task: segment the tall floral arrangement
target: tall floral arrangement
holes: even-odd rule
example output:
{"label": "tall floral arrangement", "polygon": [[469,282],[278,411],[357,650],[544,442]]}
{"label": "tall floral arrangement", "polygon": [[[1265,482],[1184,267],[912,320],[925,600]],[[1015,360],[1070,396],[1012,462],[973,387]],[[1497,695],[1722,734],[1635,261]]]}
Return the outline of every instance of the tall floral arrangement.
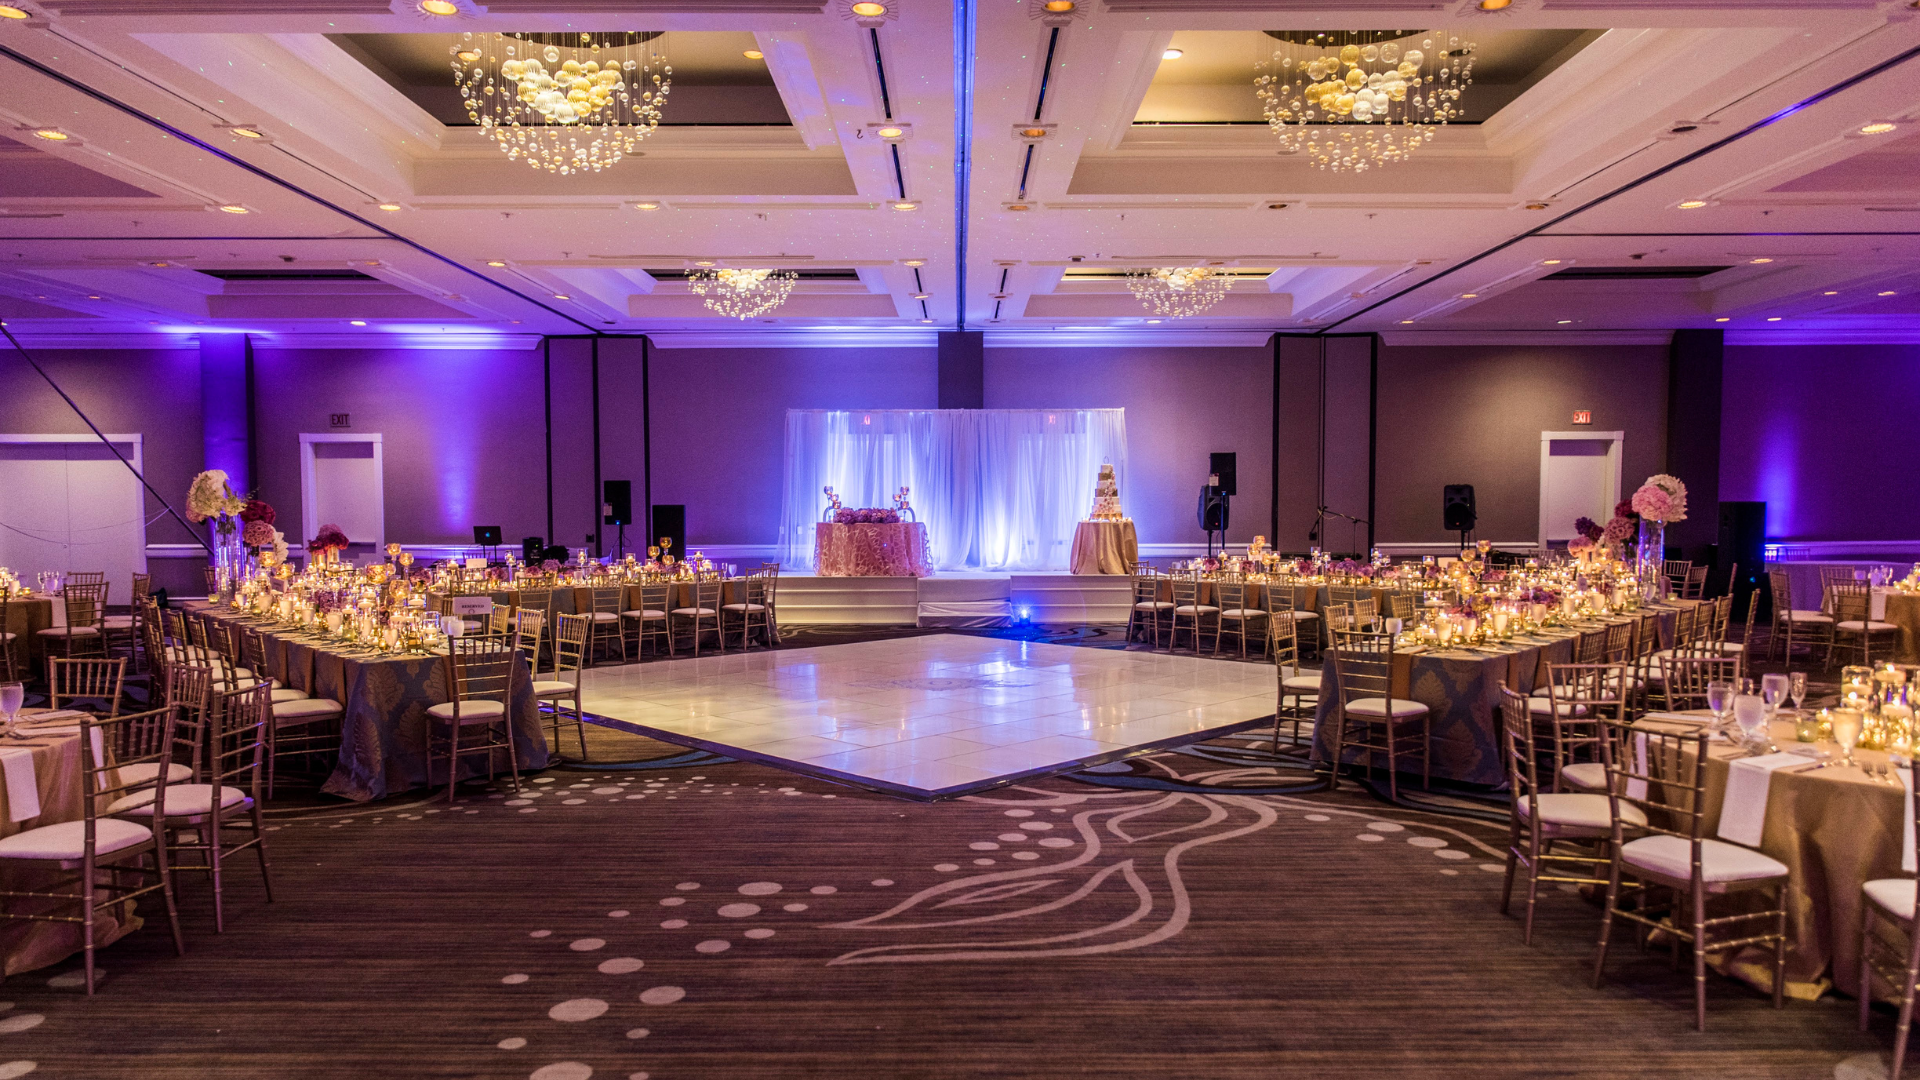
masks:
{"label": "tall floral arrangement", "polygon": [[307,544],[309,554],[328,554],[346,549],[350,542],[338,525],[327,524],[322,526],[315,538]]}
{"label": "tall floral arrangement", "polygon": [[1681,480],[1669,474],[1657,474],[1650,477],[1631,497],[1631,507],[1642,517],[1662,524],[1687,520],[1687,489]]}
{"label": "tall floral arrangement", "polygon": [[187,514],[194,523],[218,518],[218,524],[225,524],[224,532],[232,532],[232,523],[223,520],[241,513],[247,504],[246,500],[235,495],[231,488],[229,476],[221,469],[201,471],[191,483],[187,497]]}

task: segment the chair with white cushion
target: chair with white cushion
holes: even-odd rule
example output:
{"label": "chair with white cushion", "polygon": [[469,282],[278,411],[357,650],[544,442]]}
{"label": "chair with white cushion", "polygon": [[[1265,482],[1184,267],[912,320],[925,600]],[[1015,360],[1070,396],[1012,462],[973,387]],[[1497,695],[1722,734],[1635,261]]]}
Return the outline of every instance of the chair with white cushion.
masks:
{"label": "chair with white cushion", "polygon": [[1215,636],[1215,654],[1219,652],[1221,638],[1229,634],[1239,639],[1241,659],[1248,657],[1247,638],[1256,623],[1264,633],[1267,627],[1268,613],[1262,608],[1254,606],[1248,598],[1251,587],[1242,579],[1236,576],[1215,582],[1213,599],[1218,608],[1218,629]]}
{"label": "chair with white cushion", "polygon": [[1720,655],[1713,656],[1662,657],[1660,685],[1663,709],[1673,713],[1709,707],[1709,688],[1713,682],[1726,682],[1737,689],[1742,674],[1741,657]]}
{"label": "chair with white cushion", "polygon": [[741,650],[746,651],[750,646],[752,631],[756,625],[760,628],[763,642],[770,646],[772,641],[767,600],[767,579],[763,571],[754,571],[732,581],[733,600],[720,605],[721,635],[724,641],[730,619],[739,632]]}
{"label": "chair with white cushion", "polygon": [[1431,759],[1431,712],[1426,704],[1392,696],[1394,677],[1394,635],[1386,632],[1337,628],[1333,630],[1336,653],[1329,661],[1335,668],[1340,707],[1339,720],[1334,733],[1330,789],[1336,788],[1347,750],[1363,750],[1366,755],[1366,773],[1370,779],[1377,755],[1385,754],[1390,798],[1397,801],[1397,781],[1402,744],[1412,742],[1420,756],[1423,787],[1430,787]]}
{"label": "chair with white cushion", "polygon": [[[1860,962],[1856,995],[1859,1001],[1859,1030],[1869,1031],[1871,1006],[1875,998],[1873,976],[1878,974],[1900,1002],[1892,1058],[1887,1070],[1888,1080],[1899,1080],[1903,1071],[1916,993],[1916,983],[1920,981],[1920,930],[1915,926],[1916,881],[1912,876],[1869,880],[1863,886],[1859,948]],[[1875,923],[1888,923],[1907,937],[1903,949],[1876,931]],[[1905,812],[1920,818],[1920,802],[1904,798]]]}
{"label": "chair with white cushion", "polygon": [[[1753,946],[1772,946],[1772,993],[1775,1009],[1783,1005],[1786,934],[1785,900],[1790,886],[1790,868],[1758,850],[1707,836],[1706,821],[1715,806],[1707,800],[1708,733],[1698,724],[1652,718],[1631,724],[1604,720],[1600,749],[1608,773],[1612,856],[1593,976],[1594,988],[1600,987],[1614,923],[1622,919],[1668,935],[1677,951],[1682,941],[1692,945],[1696,1030],[1706,1030],[1706,960],[1710,953]],[[1736,893],[1770,892],[1772,897],[1744,897],[1736,909],[1709,919],[1708,900]]]}
{"label": "chair with white cushion", "polygon": [[78,701],[97,702],[99,706],[90,710],[110,717],[118,715],[127,659],[76,659],[54,658],[49,660],[49,707],[54,710],[70,708]]}
{"label": "chair with white cushion", "polygon": [[69,582],[63,590],[62,595],[66,625],[41,629],[37,633],[49,658],[56,655],[72,658],[87,656],[106,657],[103,617],[108,587],[105,583],[91,584],[77,584]]}
{"label": "chair with white cushion", "polygon": [[1551,732],[1551,758],[1554,769],[1550,790],[1557,794],[1568,788],[1575,792],[1605,791],[1605,767],[1600,763],[1597,748],[1601,720],[1628,720],[1632,693],[1630,669],[1626,663],[1593,664],[1549,664],[1545,695],[1527,698],[1527,710],[1533,727]]}
{"label": "chair with white cushion", "polygon": [[[332,699],[312,697],[299,690],[281,686],[269,678],[265,683],[269,691],[272,722],[265,735],[266,798],[271,799],[276,791],[279,765],[283,759],[302,757],[318,758],[319,767],[326,771],[337,758],[345,709],[342,703]],[[258,664],[264,665],[266,659],[264,639],[246,645]],[[261,665],[255,669],[264,676],[268,671]]]}
{"label": "chair with white cushion", "polygon": [[767,610],[769,633],[772,644],[777,646],[780,641],[778,609],[778,590],[781,565],[779,561],[762,562],[760,567],[765,577],[765,602]]}
{"label": "chair with white cushion", "polygon": [[1164,578],[1148,565],[1137,566],[1131,577],[1132,601],[1125,640],[1131,643],[1138,632],[1145,631],[1150,650],[1159,649],[1162,628],[1170,628],[1170,613],[1175,604],[1169,599],[1162,599],[1161,595]]}
{"label": "chair with white cushion", "polygon": [[1554,851],[1554,845],[1584,842],[1602,844],[1611,837],[1610,809],[1604,793],[1541,793],[1538,777],[1539,759],[1527,699],[1502,684],[1500,688],[1502,722],[1501,742],[1510,788],[1510,832],[1500,913],[1508,914],[1517,870],[1526,871],[1526,905],[1522,943],[1530,944],[1540,883],[1602,886],[1608,881],[1598,873],[1610,860],[1592,851]]}
{"label": "chair with white cushion", "polygon": [[109,655],[117,641],[125,640],[128,657],[137,667],[144,643],[140,625],[144,607],[150,591],[151,575],[136,573],[131,575],[132,590],[128,615],[103,615],[102,626]]}
{"label": "chair with white cushion", "polygon": [[1772,620],[1770,629],[1768,655],[1771,660],[1776,644],[1784,646],[1783,656],[1789,667],[1793,661],[1793,649],[1796,639],[1807,644],[1810,657],[1815,647],[1825,645],[1831,654],[1833,623],[1832,616],[1816,609],[1795,609],[1790,577],[1786,570],[1777,568],[1768,572],[1772,598]]}
{"label": "chair with white cushion", "polygon": [[448,639],[447,686],[449,700],[428,708],[427,766],[430,780],[438,757],[447,759],[448,803],[454,802],[461,758],[485,754],[489,779],[495,774],[498,750],[506,750],[516,793],[520,788],[517,752],[513,735],[512,706],[519,655],[512,641],[486,637]]}
{"label": "chair with white cushion", "polygon": [[[588,619],[592,630],[591,645],[598,647],[598,655],[603,658],[609,657],[611,650],[606,646],[610,642],[617,642],[622,660],[627,660],[626,641],[622,627],[626,585],[589,588],[590,606],[588,611],[581,614]],[[594,648],[589,648],[589,660],[594,654]]]}
{"label": "chair with white cushion", "polygon": [[1305,593],[1307,597],[1317,596],[1317,588],[1310,584],[1298,584],[1284,578],[1277,581],[1270,580],[1265,590],[1267,597],[1267,609],[1271,615],[1285,610],[1295,615],[1296,632],[1303,635],[1311,631],[1313,652],[1317,654],[1327,643],[1320,614],[1309,608],[1311,601],[1303,601],[1300,594]]}
{"label": "chair with white cushion", "polygon": [[688,605],[669,608],[669,653],[677,652],[677,631],[684,625],[691,630],[693,655],[699,656],[702,634],[708,629],[715,631],[721,651],[725,652],[725,639],[720,635],[719,610],[722,597],[722,582],[716,578],[711,580],[701,579],[678,587],[685,590],[690,599]]}
{"label": "chair with white cushion", "polygon": [[255,681],[264,681],[270,688],[272,702],[277,703],[304,699],[310,696],[304,691],[283,685],[281,681],[271,676],[271,665],[265,635],[256,629],[240,628],[237,635],[243,662],[251,670]]}
{"label": "chair with white cushion", "polygon": [[1311,742],[1311,727],[1321,691],[1321,673],[1300,668],[1298,632],[1295,612],[1283,611],[1269,614],[1269,650],[1277,669],[1279,687],[1274,730],[1274,751],[1278,752],[1280,729],[1283,724],[1291,725],[1291,741],[1296,746],[1302,744],[1301,724],[1308,724],[1307,741]]}
{"label": "chair with white cushion", "polygon": [[220,693],[214,698],[207,745],[208,783],[171,783],[162,790],[130,793],[109,803],[107,812],[132,821],[160,820],[174,872],[205,872],[213,885],[215,932],[224,932],[224,861],[251,848],[257,856],[268,902],[273,900],[262,816],[261,784],[266,738],[272,722],[270,687],[258,684]]}
{"label": "chair with white cushion", "polygon": [[161,768],[173,739],[173,710],[164,708],[105,719],[83,716],[78,723],[79,790],[97,796],[80,799],[83,818],[26,829],[0,839],[0,863],[24,871],[38,871],[32,892],[0,891],[0,918],[77,925],[82,945],[86,993],[95,992],[95,922],[103,912],[157,892],[162,895],[178,955],[185,953],[163,831],[157,820],[138,822],[117,818],[105,811],[112,802],[128,797],[162,798],[170,788],[168,773]]}
{"label": "chair with white cushion", "polygon": [[1895,624],[1871,618],[1871,587],[1864,582],[1839,582],[1830,588],[1833,607],[1833,643],[1829,650],[1828,667],[1833,666],[1833,653],[1837,650],[1858,650],[1858,657],[1850,662],[1871,667],[1877,654],[1890,658],[1900,640],[1900,628]]}
{"label": "chair with white cushion", "polygon": [[630,628],[634,635],[634,657],[645,656],[647,641],[653,641],[656,656],[664,643],[671,652],[668,630],[671,585],[661,582],[628,586],[628,596],[638,599],[636,606],[620,613],[623,636]]}
{"label": "chair with white cushion", "polygon": [[1173,601],[1170,651],[1177,648],[1178,636],[1183,627],[1189,632],[1192,650],[1197,653],[1200,649],[1201,638],[1210,621],[1214,632],[1215,652],[1218,646],[1219,610],[1217,605],[1202,602],[1207,595],[1208,585],[1197,572],[1171,575],[1171,588]]}
{"label": "chair with white cushion", "polygon": [[209,718],[213,689],[213,673],[210,669],[181,663],[164,664],[165,704],[176,711],[174,730],[176,745],[172,760],[185,763],[189,770],[186,777],[174,776],[175,781],[198,780],[201,776],[202,759],[201,754]]}
{"label": "chair with white cushion", "polygon": [[[552,647],[554,670],[544,680],[533,667],[532,691],[537,700],[550,706],[548,713],[552,725],[551,747],[557,755],[562,723],[570,723],[576,728],[583,761],[587,759],[582,700],[582,670],[590,632],[589,620],[579,615],[561,614],[557,618]],[[541,631],[538,625],[523,626],[521,644],[523,653],[528,651],[526,633],[536,636],[532,651],[538,652],[537,637]],[[571,701],[573,711],[570,717],[560,706]]]}
{"label": "chair with white cushion", "polygon": [[13,681],[21,679],[27,667],[25,640],[19,633],[6,631],[6,627],[11,625],[10,598],[0,594],[0,680]]}

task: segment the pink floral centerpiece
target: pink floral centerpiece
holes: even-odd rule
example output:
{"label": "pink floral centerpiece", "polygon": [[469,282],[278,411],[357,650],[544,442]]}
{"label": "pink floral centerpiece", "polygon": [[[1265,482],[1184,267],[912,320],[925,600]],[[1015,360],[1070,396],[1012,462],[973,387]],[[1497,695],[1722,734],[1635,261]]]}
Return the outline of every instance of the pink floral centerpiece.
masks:
{"label": "pink floral centerpiece", "polygon": [[841,508],[834,511],[833,519],[836,524],[896,524],[900,522],[900,515],[896,510],[871,508],[857,509],[849,509]]}
{"label": "pink floral centerpiece", "polygon": [[1642,517],[1661,524],[1687,520],[1687,489],[1682,481],[1670,474],[1656,474],[1648,479],[1631,497],[1631,508]]}
{"label": "pink floral centerpiece", "polygon": [[350,542],[339,527],[333,524],[327,524],[322,526],[315,538],[308,543],[307,547],[310,555],[319,557],[321,561],[328,563],[338,562],[338,552],[347,548]]}

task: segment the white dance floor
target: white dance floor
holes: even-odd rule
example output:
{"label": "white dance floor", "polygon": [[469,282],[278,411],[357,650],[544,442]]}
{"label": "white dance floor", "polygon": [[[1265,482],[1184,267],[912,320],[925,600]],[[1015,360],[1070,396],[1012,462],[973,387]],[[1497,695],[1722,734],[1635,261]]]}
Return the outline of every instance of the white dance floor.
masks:
{"label": "white dance floor", "polygon": [[651,737],[916,798],[948,796],[1208,738],[1261,723],[1275,712],[1276,674],[1272,666],[1150,653],[943,634],[800,649],[728,654],[588,670],[585,674],[586,709]]}

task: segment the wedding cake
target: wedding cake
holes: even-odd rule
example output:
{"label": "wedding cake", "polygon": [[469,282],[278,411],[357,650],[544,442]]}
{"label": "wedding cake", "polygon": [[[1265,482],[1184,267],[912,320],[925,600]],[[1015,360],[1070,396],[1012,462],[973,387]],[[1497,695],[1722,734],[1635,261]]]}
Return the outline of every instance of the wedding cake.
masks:
{"label": "wedding cake", "polygon": [[1113,464],[1103,464],[1100,468],[1096,484],[1094,503],[1089,519],[1093,521],[1115,521],[1126,520],[1120,505]]}

